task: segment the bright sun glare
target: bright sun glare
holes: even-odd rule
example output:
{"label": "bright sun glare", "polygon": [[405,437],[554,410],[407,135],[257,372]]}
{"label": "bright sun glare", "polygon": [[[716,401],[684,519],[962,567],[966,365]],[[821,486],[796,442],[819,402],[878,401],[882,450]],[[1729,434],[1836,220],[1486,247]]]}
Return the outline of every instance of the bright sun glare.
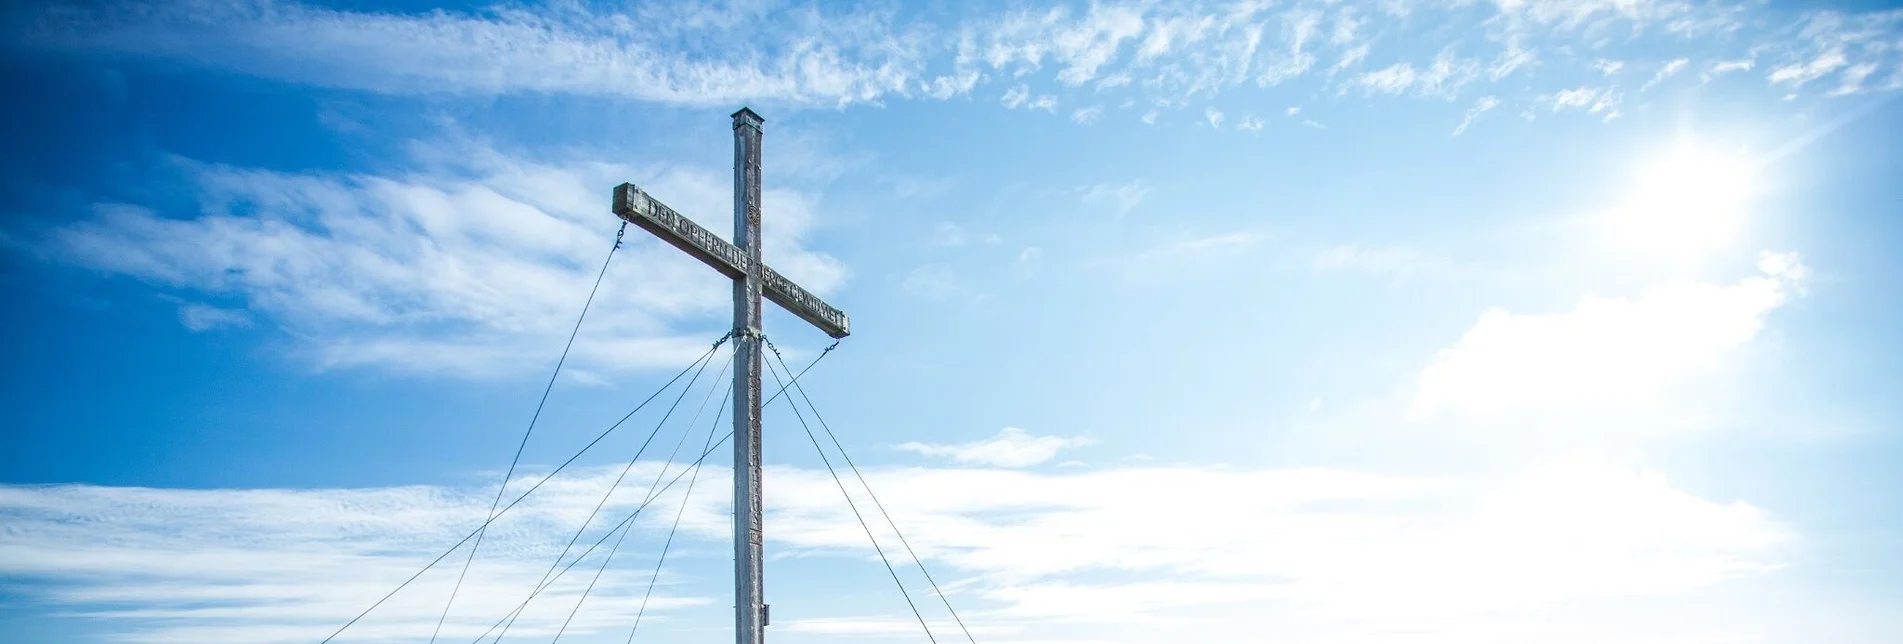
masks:
{"label": "bright sun glare", "polygon": [[1625,243],[1649,250],[1674,254],[1692,253],[1721,246],[1735,238],[1742,228],[1749,204],[1758,187],[1755,169],[1744,154],[1719,152],[1690,145],[1680,145],[1664,156],[1638,168],[1635,188],[1623,206],[1614,214],[1613,231]]}

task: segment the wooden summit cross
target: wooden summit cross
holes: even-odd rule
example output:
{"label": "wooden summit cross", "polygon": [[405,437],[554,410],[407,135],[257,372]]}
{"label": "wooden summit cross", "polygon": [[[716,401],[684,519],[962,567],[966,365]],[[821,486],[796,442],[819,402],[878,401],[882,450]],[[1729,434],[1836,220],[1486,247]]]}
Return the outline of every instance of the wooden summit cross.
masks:
{"label": "wooden summit cross", "polygon": [[736,632],[738,644],[763,644],[768,615],[763,599],[761,493],[761,301],[763,295],[836,339],[849,335],[848,316],[768,267],[761,261],[760,152],[763,118],[745,107],[732,115],[734,136],[734,243],[728,243],[630,183],[614,188],[613,213],[702,261],[733,280],[735,363],[733,384]]}

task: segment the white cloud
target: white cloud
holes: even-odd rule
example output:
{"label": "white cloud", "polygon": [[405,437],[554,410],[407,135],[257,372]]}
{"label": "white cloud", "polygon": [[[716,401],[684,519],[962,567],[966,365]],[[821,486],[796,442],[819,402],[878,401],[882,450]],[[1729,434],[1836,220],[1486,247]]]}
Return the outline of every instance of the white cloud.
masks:
{"label": "white cloud", "polygon": [[1589,106],[1599,94],[1598,88],[1581,87],[1562,91],[1549,96],[1553,111],[1572,108],[1583,108]]}
{"label": "white cloud", "polygon": [[[688,216],[716,223],[730,208],[730,182],[721,172],[693,167],[633,167],[585,159],[551,163],[516,160],[479,144],[419,147],[419,170],[390,175],[278,173],[180,161],[176,164],[200,195],[200,212],[182,219],[128,204],[98,204],[93,217],[55,229],[48,242],[58,257],[103,271],[133,276],[168,290],[241,299],[248,311],[290,331],[303,358],[321,368],[371,366],[460,377],[504,376],[542,369],[556,355],[612,242],[615,219],[606,213],[607,187],[631,179]],[[714,333],[694,322],[727,307],[722,277],[640,230],[631,228],[576,343],[574,367],[593,371],[681,365],[701,353]],[[765,193],[765,255],[778,270],[820,294],[837,290],[848,273],[836,259],[803,249],[800,241],[813,224],[813,196],[777,187]],[[213,320],[200,311],[183,314],[188,324]]]}
{"label": "white cloud", "polygon": [[1878,65],[1874,63],[1860,63],[1851,66],[1842,72],[1840,85],[1829,92],[1829,96],[1840,96],[1854,94],[1864,90],[1863,82],[1878,69]]}
{"label": "white cloud", "polygon": [[1283,15],[1281,30],[1288,45],[1285,52],[1271,56],[1265,64],[1264,70],[1257,78],[1258,85],[1273,86],[1306,73],[1316,61],[1316,55],[1307,49],[1307,45],[1317,32],[1321,19],[1320,14],[1314,11],[1297,9]]}
{"label": "white cloud", "polygon": [[1708,81],[1712,78],[1725,74],[1738,71],[1750,71],[1755,65],[1755,61],[1751,59],[1718,61],[1711,66],[1704,75],[1704,79]]}
{"label": "white cloud", "polygon": [[[1899,47],[1898,33],[1903,31],[1903,12],[1891,10],[1859,12],[1835,11],[1808,12],[1801,17],[1797,46],[1771,48],[1784,51],[1780,64],[1771,64],[1770,82],[1792,90],[1829,75],[1838,74],[1838,85],[1829,91],[1829,95],[1840,96],[1864,91],[1863,82],[1877,70],[1886,67],[1896,70],[1903,69],[1903,47]],[[1903,84],[1893,80],[1876,88],[1893,92]],[[1903,70],[1892,75],[1903,80]]]}
{"label": "white cloud", "polygon": [[1670,78],[1687,68],[1690,63],[1689,59],[1679,58],[1671,61],[1660,68],[1651,79],[1642,86],[1639,91],[1643,92],[1665,80]]}
{"label": "white cloud", "polygon": [[1479,76],[1479,65],[1477,61],[1456,56],[1451,49],[1446,49],[1437,54],[1432,63],[1421,76],[1417,92],[1423,96],[1447,98],[1454,98],[1459,90]]}
{"label": "white cloud", "polygon": [[1007,90],[1000,99],[1001,104],[1008,109],[1015,109],[1028,104],[1031,99],[1031,94],[1028,85],[1020,84]]}
{"label": "white cloud", "polygon": [[944,100],[967,94],[973,89],[981,78],[981,74],[975,70],[964,70],[955,74],[937,77],[933,79],[923,88],[926,95],[939,100]]}
{"label": "white cloud", "polygon": [[1237,123],[1236,128],[1242,131],[1247,131],[1253,133],[1259,133],[1263,128],[1265,124],[1261,119],[1252,116],[1244,118]]}
{"label": "white cloud", "polygon": [[1477,62],[1455,56],[1451,50],[1442,50],[1426,68],[1417,70],[1411,63],[1400,62],[1378,70],[1361,74],[1355,79],[1355,83],[1369,93],[1393,95],[1400,95],[1411,91],[1422,96],[1450,98],[1463,86],[1479,76],[1479,67]]}
{"label": "white cloud", "polygon": [[1622,94],[1610,89],[1602,89],[1582,86],[1575,88],[1541,96],[1539,101],[1549,104],[1554,112],[1570,110],[1582,110],[1590,114],[1601,115],[1604,120],[1609,121],[1621,116],[1619,108],[1623,98]]}
{"label": "white cloud", "polygon": [[1798,87],[1847,65],[1849,60],[1841,49],[1833,49],[1822,53],[1813,59],[1804,62],[1791,64],[1779,67],[1771,71],[1768,77],[1770,82],[1778,84],[1787,84],[1793,87]]}
{"label": "white cloud", "polygon": [[1152,110],[1142,115],[1141,120],[1147,125],[1154,125],[1160,112]]}
{"label": "white cloud", "polygon": [[181,324],[193,331],[201,332],[221,328],[250,326],[253,321],[249,314],[242,310],[220,308],[200,303],[185,303],[180,306],[178,312]]}
{"label": "white cloud", "polygon": [[1060,450],[1093,445],[1096,441],[1083,437],[1036,436],[1015,427],[1006,427],[992,438],[963,444],[933,444],[910,442],[896,446],[899,450],[915,452],[922,455],[947,458],[959,464],[1015,468],[1020,468],[1044,463],[1054,458]]}
{"label": "white cloud", "polygon": [[[1100,2],[1045,8],[971,12],[946,25],[928,22],[929,17],[868,7],[836,9],[781,2],[699,3],[603,7],[562,4],[402,13],[336,9],[293,2],[157,0],[131,12],[69,6],[16,11],[9,38],[27,48],[159,58],[291,82],[400,94],[581,94],[700,106],[753,102],[816,107],[874,103],[907,98],[950,100],[996,81],[1025,84],[1021,106],[1073,100],[1061,92],[1132,90],[1160,100],[1211,98],[1231,88],[1291,83],[1330,59],[1322,85],[1343,74],[1368,92],[1452,99],[1469,82],[1485,79],[1494,95],[1517,90],[1497,83],[1539,62],[1555,73],[1617,74],[1629,63],[1575,52],[1600,51],[1611,33],[1624,33],[1661,56],[1761,56],[1780,84],[1803,85],[1808,79],[1860,64],[1896,65],[1903,55],[1892,43],[1903,21],[1879,11],[1805,13],[1795,34],[1775,21],[1753,21],[1756,8],[1725,3],[1615,2],[1386,3],[1377,10],[1328,3]],[[1407,43],[1443,47],[1431,58],[1397,59],[1376,72],[1358,70],[1378,43],[1385,51],[1428,51]]]}
{"label": "white cloud", "polygon": [[1656,23],[1681,33],[1692,33],[1735,26],[1734,17],[1724,6],[1707,6],[1668,2],[1633,2],[1625,0],[1510,0],[1497,3],[1502,17],[1516,22],[1550,26],[1565,31],[1594,32],[1621,23],[1643,24]]}
{"label": "white cloud", "polygon": [[1357,32],[1363,22],[1354,6],[1344,6],[1339,10],[1329,39],[1332,44],[1343,45],[1355,42],[1357,38]]}
{"label": "white cloud", "polygon": [[1478,118],[1486,112],[1498,106],[1499,102],[1496,97],[1490,95],[1481,97],[1466,113],[1462,120],[1452,132],[1451,136],[1459,136]]}
{"label": "white cloud", "polygon": [[1603,120],[1610,121],[1619,117],[1623,113],[1618,109],[1624,95],[1609,91],[1601,94],[1589,109],[1589,113],[1603,115]]}
{"label": "white cloud", "polygon": [[[1294,606],[1279,623],[1325,640],[1434,620],[1454,629],[1536,617],[1540,609],[1611,598],[1679,595],[1781,566],[1795,538],[1791,530],[1751,505],[1696,498],[1648,468],[1585,453],[1496,478],[1434,479],[1317,468],[1255,470],[1147,466],[1029,471],[974,468],[867,468],[866,476],[976,633],[1012,633],[1019,639],[1051,639],[1080,622],[1131,626],[1193,617],[1232,632],[1260,622],[1261,611]],[[406,487],[329,490],[186,490],[81,486],[0,486],[0,576],[33,583],[15,587],[24,605],[86,617],[115,637],[138,642],[309,642],[335,628],[479,522],[493,489]],[[537,578],[620,468],[608,466],[557,479],[497,524],[472,570],[445,632],[467,640],[509,609]],[[827,559],[827,570],[885,584],[860,529],[825,471],[772,466],[765,499],[772,546],[794,557]],[[656,605],[663,628],[702,629],[726,619],[727,471],[708,467],[688,505]],[[677,488],[646,513],[570,631],[612,633],[625,627],[680,496]],[[393,639],[429,632],[454,575],[437,569],[350,631],[356,638]],[[571,607],[596,560],[592,556],[532,607],[513,632],[547,636]],[[840,635],[890,633],[902,618],[844,607],[842,613],[801,615],[787,623],[792,630]],[[615,495],[604,515],[618,522],[646,489],[640,484]],[[662,466],[644,461],[631,480],[652,481]],[[1132,631],[1105,637],[1110,641],[1155,641]],[[895,544],[889,529],[874,520],[875,536]],[[592,543],[606,527],[599,520],[581,542]],[[1554,624],[1534,636],[1563,634],[1567,624]],[[780,584],[810,583],[782,575]]]}
{"label": "white cloud", "polygon": [[1114,206],[1119,214],[1126,213],[1135,208],[1152,190],[1147,183],[1141,180],[1134,180],[1126,183],[1101,183],[1080,187],[1077,191],[1082,202],[1086,204],[1101,204],[1106,203]]}
{"label": "white cloud", "polygon": [[1071,86],[1080,85],[1095,76],[1098,70],[1114,58],[1124,42],[1135,39],[1144,29],[1143,10],[1134,6],[1102,5],[1093,3],[1081,21],[1054,34],[1052,42],[1057,57],[1069,64],[1057,74],[1057,81]]}
{"label": "white cloud", "polygon": [[1784,305],[1804,273],[1793,256],[1772,255],[1759,265],[1762,274],[1732,284],[1678,283],[1651,290],[1636,298],[1585,297],[1571,311],[1545,314],[1515,313],[1499,308],[1489,310],[1452,346],[1441,351],[1419,376],[1414,403],[1416,413],[1431,414],[1445,412],[1489,416],[1521,411],[1611,410],[1648,407],[1661,403],[1669,393],[1719,366],[1733,352],[1756,336],[1770,312]]}
{"label": "white cloud", "polygon": [[1207,108],[1205,111],[1205,121],[1213,128],[1220,129],[1224,117],[1224,113],[1213,108]]}
{"label": "white cloud", "polygon": [[1071,118],[1074,122],[1081,124],[1088,124],[1099,120],[1102,114],[1102,108],[1095,106],[1085,108],[1081,108],[1073,111]]}
{"label": "white cloud", "polygon": [[[908,615],[896,616],[872,616],[805,618],[773,623],[773,629],[777,632],[811,634],[838,637],[917,637],[920,632],[920,624],[914,616]],[[985,623],[960,623],[949,618],[930,619],[926,622],[934,633],[962,633],[968,630],[974,636],[998,636],[1019,633],[1021,628],[1010,626],[996,626]]]}
{"label": "white cloud", "polygon": [[1409,89],[1415,82],[1416,72],[1410,63],[1397,63],[1387,67],[1360,75],[1356,82],[1371,92],[1387,94],[1400,94]]}
{"label": "white cloud", "polygon": [[1534,53],[1523,48],[1521,39],[1517,37],[1508,38],[1506,47],[1488,69],[1488,75],[1491,80],[1498,81],[1506,78],[1519,69],[1534,64],[1537,59]]}
{"label": "white cloud", "polygon": [[[256,643],[313,641],[337,628],[480,523],[494,490],[429,488],[186,490],[69,485],[46,487],[0,486],[0,515],[9,528],[0,535],[0,578],[36,582],[11,588],[27,601],[52,606],[118,631],[117,641],[160,643]],[[495,525],[470,571],[442,633],[449,638],[471,639],[520,602],[620,469],[613,466],[549,484]],[[655,545],[647,543],[680,502],[685,479],[637,521],[638,556],[631,545],[616,558],[628,565],[608,567],[570,631],[582,634],[626,627],[644,591]],[[350,631],[351,639],[383,639],[431,631],[454,579],[447,567],[436,568]],[[552,636],[608,548],[603,546],[533,603],[510,632],[530,636]],[[629,483],[617,491],[572,555],[578,554],[638,505],[648,486]],[[651,618],[718,601],[662,584],[647,607]],[[650,481],[661,474],[659,464],[645,462],[630,473],[630,481]],[[696,494],[714,498],[722,488],[700,479]]]}
{"label": "white cloud", "polygon": [[1369,44],[1363,43],[1345,51],[1337,62],[1328,70],[1328,75],[1332,77],[1341,72],[1357,66],[1364,60],[1371,50]]}
{"label": "white cloud", "polygon": [[[923,69],[915,26],[894,24],[867,13],[827,15],[816,9],[737,12],[712,19],[697,7],[652,7],[631,14],[599,12],[577,5],[558,8],[392,13],[340,10],[297,3],[232,0],[212,2],[155,2],[136,12],[91,13],[81,10],[46,12],[45,29],[29,41],[37,45],[161,56],[239,72],[317,85],[396,93],[457,93],[556,92],[616,96],[655,102],[721,106],[756,100],[822,105],[857,103],[906,92]],[[687,37],[710,44],[694,54],[682,53],[674,44]]]}

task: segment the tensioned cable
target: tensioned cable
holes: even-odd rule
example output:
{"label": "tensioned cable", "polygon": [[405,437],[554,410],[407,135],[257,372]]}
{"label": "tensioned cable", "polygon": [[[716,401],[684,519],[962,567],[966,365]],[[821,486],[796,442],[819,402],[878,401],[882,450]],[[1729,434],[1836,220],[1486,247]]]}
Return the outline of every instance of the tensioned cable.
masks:
{"label": "tensioned cable", "polygon": [[[603,263],[574,326],[535,410],[495,496],[488,514],[492,519],[529,439],[576,338],[589,309],[616,251],[621,247],[627,224],[624,220],[619,228],[609,254]],[[482,528],[478,529],[476,540],[468,554],[430,639],[430,644],[435,642],[486,533],[487,520]]]}
{"label": "tensioned cable", "polygon": [[[618,531],[618,536],[590,581],[551,641],[551,644],[557,644],[589,595],[621,546],[634,523],[630,521],[624,524]],[[698,468],[695,468],[697,478]],[[500,634],[496,640],[500,641]]]}
{"label": "tensioned cable", "polygon": [[592,448],[699,364],[711,357],[726,340],[733,336],[730,332],[714,343],[707,352],[683,369],[636,407],[595,437],[581,449],[511,502],[496,512],[487,520],[425,566],[318,643],[327,644],[440,562],[522,501]]}
{"label": "tensioned cable", "polygon": [[[795,379],[791,386],[805,402],[843,458],[904,546],[908,554],[914,558],[915,562],[969,641],[976,644],[975,640],[919,557],[874,492],[868,482],[818,411],[808,395]],[[776,360],[780,362],[781,368],[790,371],[778,349],[769,340],[765,343],[772,351]]]}
{"label": "tensioned cable", "polygon": [[[685,397],[691,390],[712,360],[702,362],[693,377],[676,398],[634,455],[623,468],[617,477],[585,519],[543,576],[542,581],[546,580],[562,562],[580,537],[612,496],[633,466],[643,454]],[[497,642],[511,629],[517,618],[511,617],[497,636]],[[685,441],[687,433],[683,433],[683,437],[669,457],[669,463]],[[705,411],[705,399],[696,413],[695,423],[700,413]],[[727,366],[723,366],[722,375],[726,374]],[[712,394],[713,388],[709,388],[708,399]],[[660,484],[658,474],[654,485]],[[538,580],[536,587],[542,583]]]}
{"label": "tensioned cable", "polygon": [[[689,484],[660,554],[634,621],[628,640],[631,644],[635,633],[643,617],[661,570],[683,517],[698,478],[698,469],[689,480]],[[712,446],[714,434],[718,427],[721,414],[731,393],[731,387],[727,395],[723,396],[722,409],[718,410],[713,424],[710,428],[704,451]]]}
{"label": "tensioned cable", "polygon": [[[840,341],[836,340],[827,347],[812,361],[796,375],[794,375],[790,383],[785,384],[762,404],[763,407],[775,400],[786,391],[789,384],[795,384],[812,368],[820,361],[838,347]],[[766,336],[761,335],[762,340],[766,340]],[[770,340],[765,343],[771,347]],[[787,372],[791,372],[789,367]]]}
{"label": "tensioned cable", "polygon": [[[559,642],[566,629],[590,594],[618,550],[625,537],[633,524],[629,523],[629,528],[625,528],[602,561],[595,574],[558,631],[551,643]],[[644,502],[656,498],[657,494],[654,490],[658,487],[667,470],[667,466],[673,463],[675,457],[679,455],[680,450],[692,433],[707,405],[711,400],[713,392],[717,387],[710,387],[709,391],[692,419],[687,423],[680,439],[663,464],[650,488],[650,495]],[[703,448],[711,445],[714,433],[717,429],[719,419],[721,415],[718,408],[714,423],[710,428]],[[698,470],[690,477],[687,494],[691,495],[694,484],[698,476]],[[731,384],[722,398],[723,407],[731,394]],[[723,367],[720,376],[716,376],[716,382],[726,373],[727,369]],[[683,504],[687,501],[683,498]],[[663,558],[666,550],[663,550]]]}
{"label": "tensioned cable", "polygon": [[[571,568],[582,559],[592,552],[594,548],[599,546],[607,538],[608,534],[604,534],[602,538],[592,545],[574,560],[572,561],[541,587],[537,589],[531,594],[530,599],[546,589],[562,577]],[[836,341],[833,346],[824,351],[812,361],[807,364],[790,382],[781,384],[780,388],[768,400],[776,400],[780,395],[784,394],[788,386],[794,384],[829,353],[832,349],[838,345]],[[728,431],[715,441],[713,446],[703,451],[692,465],[695,467],[699,467],[707,456],[734,436],[733,431]],[[488,637],[489,633],[500,627],[507,618],[506,615],[504,619],[499,619],[496,624],[492,626],[472,642],[478,642]],[[681,478],[685,472],[679,474],[660,490],[662,494]],[[623,520],[623,524],[633,520],[633,518],[647,506],[645,502],[642,506],[638,507],[628,518]],[[525,601],[510,612],[511,616],[519,613],[526,608],[528,602]],[[609,529],[609,534],[620,527],[620,524]],[[730,338],[735,334],[731,332],[728,335],[723,337],[722,340]],[[719,343],[717,341],[716,349]]]}
{"label": "tensioned cable", "polygon": [[[516,607],[473,641],[478,642],[500,627],[507,618],[523,611],[531,600],[555,583],[578,563],[589,555],[610,536],[635,519],[654,500],[650,498],[621,521],[609,528],[603,536],[560,570],[544,584],[531,593],[530,597]],[[732,432],[728,432],[711,447],[704,451],[691,465],[691,469],[698,470],[706,457],[733,436]],[[657,492],[656,496],[664,493],[689,472],[685,468]]]}
{"label": "tensioned cable", "polygon": [[[846,501],[849,507],[867,535],[870,541],[908,605],[925,631],[929,641],[936,644],[936,639],[887,557],[849,494],[816,437],[811,431],[797,405],[788,400],[798,419]],[[773,368],[772,363],[766,363],[776,382],[781,382],[778,369]],[[791,384],[784,383],[782,390]]]}

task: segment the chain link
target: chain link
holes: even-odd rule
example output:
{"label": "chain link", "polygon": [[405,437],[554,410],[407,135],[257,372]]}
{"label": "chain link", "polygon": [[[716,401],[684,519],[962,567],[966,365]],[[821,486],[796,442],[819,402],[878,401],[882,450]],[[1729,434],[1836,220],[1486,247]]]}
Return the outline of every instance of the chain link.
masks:
{"label": "chain link", "polygon": [[[761,333],[760,338],[775,355],[777,357],[784,361],[784,357],[774,343],[765,335]],[[842,340],[836,340],[827,347],[823,349],[819,357],[822,357],[837,348]],[[817,361],[818,357],[814,359]]]}

